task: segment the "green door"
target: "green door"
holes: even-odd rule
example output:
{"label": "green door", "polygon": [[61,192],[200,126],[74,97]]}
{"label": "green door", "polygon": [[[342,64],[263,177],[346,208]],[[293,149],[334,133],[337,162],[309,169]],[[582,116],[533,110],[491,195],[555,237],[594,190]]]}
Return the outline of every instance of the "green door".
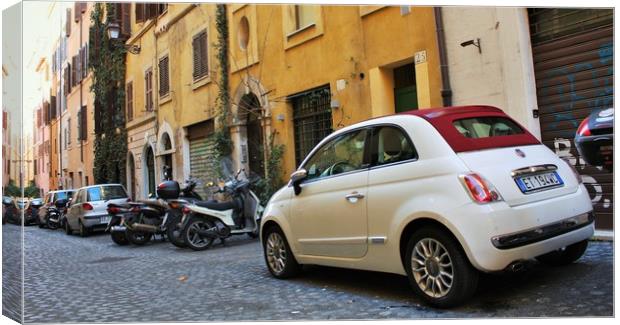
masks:
{"label": "green door", "polygon": [[396,113],[417,109],[418,109],[417,97],[416,86],[413,85],[394,89],[395,109]]}

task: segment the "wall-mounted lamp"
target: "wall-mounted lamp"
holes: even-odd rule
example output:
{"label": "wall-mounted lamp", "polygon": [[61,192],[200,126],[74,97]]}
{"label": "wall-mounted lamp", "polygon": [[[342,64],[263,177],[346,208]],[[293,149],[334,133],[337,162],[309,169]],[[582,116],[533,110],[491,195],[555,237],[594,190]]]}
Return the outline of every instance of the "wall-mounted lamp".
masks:
{"label": "wall-mounted lamp", "polygon": [[[107,24],[106,29],[109,39],[114,40],[119,40],[120,34],[120,25],[116,22],[112,21]],[[141,49],[140,46],[132,44],[131,45],[123,44],[125,48],[130,53],[135,54],[139,54]]]}
{"label": "wall-mounted lamp", "polygon": [[465,47],[471,45],[473,45],[477,47],[480,54],[481,52],[480,38],[475,39],[477,40],[469,40],[461,43],[460,46]]}

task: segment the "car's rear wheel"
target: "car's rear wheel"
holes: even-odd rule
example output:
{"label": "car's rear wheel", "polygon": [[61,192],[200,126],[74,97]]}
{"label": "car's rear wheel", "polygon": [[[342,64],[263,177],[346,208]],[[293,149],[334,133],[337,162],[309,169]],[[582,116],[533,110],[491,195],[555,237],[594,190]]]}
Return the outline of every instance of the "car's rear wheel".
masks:
{"label": "car's rear wheel", "polygon": [[588,239],[580,242],[573,244],[552,252],[536,257],[536,259],[542,263],[549,265],[556,266],[561,266],[570,264],[574,262],[580,258],[584,254],[587,249],[588,243]]}
{"label": "car's rear wheel", "polygon": [[265,261],[270,272],[274,277],[281,279],[289,278],[299,274],[301,267],[296,260],[282,231],[279,227],[273,226],[265,231],[263,244]]}
{"label": "car's rear wheel", "polygon": [[73,232],[68,222],[65,222],[64,227],[65,233],[68,235],[72,235],[72,231]]}
{"label": "car's rear wheel", "polygon": [[89,234],[89,229],[85,226],[84,225],[80,220],[79,223],[79,233],[80,237],[87,237]]}
{"label": "car's rear wheel", "polygon": [[431,305],[442,308],[454,306],[462,303],[475,292],[478,281],[479,273],[471,264],[457,241],[443,230],[435,227],[425,227],[413,233],[407,244],[404,263],[410,284],[416,293]]}

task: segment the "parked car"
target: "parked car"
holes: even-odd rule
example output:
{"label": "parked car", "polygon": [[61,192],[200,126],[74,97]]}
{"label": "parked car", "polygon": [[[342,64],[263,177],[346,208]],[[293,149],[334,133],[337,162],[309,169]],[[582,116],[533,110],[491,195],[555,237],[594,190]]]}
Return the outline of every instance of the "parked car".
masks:
{"label": "parked car", "polygon": [[[38,221],[39,225],[46,225],[47,223],[48,213],[50,208],[57,208],[55,205],[56,201],[61,200],[67,200],[73,195],[74,191],[72,188],[68,190],[64,190],[50,191],[45,197],[43,206],[39,209],[38,214]],[[61,209],[61,222],[60,226],[64,228],[64,216],[67,211],[67,207]]]}
{"label": "parked car", "polygon": [[85,237],[92,231],[105,230],[110,219],[107,210],[107,204],[112,203],[119,204],[128,202],[130,199],[124,187],[120,184],[103,184],[84,187],[77,190],[70,201],[65,223],[65,230],[67,234],[72,234],[74,230],[79,231],[80,236]]}
{"label": "parked car", "polygon": [[545,263],[561,265],[573,262],[583,254],[594,231],[592,206],[587,192],[575,170],[546,147],[524,128],[496,107],[469,106],[421,110],[369,120],[341,129],[322,140],[303,161],[286,186],[274,194],[267,205],[261,225],[261,240],[268,269],[275,278],[288,278],[299,272],[301,264],[314,264],[394,273],[408,276],[413,291],[430,304],[441,308],[461,304],[476,290],[479,273],[520,269],[524,260],[536,258]]}
{"label": "parked car", "polygon": [[32,202],[30,198],[18,198],[16,201],[18,215],[20,216],[20,221],[22,215],[24,218],[24,225],[31,225],[35,223],[37,219],[36,220],[36,215],[32,214],[33,209]]}
{"label": "parked car", "polygon": [[7,196],[3,196],[2,205],[2,224],[4,224],[8,221],[9,211],[11,210],[10,207],[14,205],[13,199],[11,197]]}
{"label": "parked car", "polygon": [[574,142],[579,153],[586,163],[595,166],[601,166],[613,172],[613,136],[614,108],[607,108],[605,109],[596,109],[592,111],[590,115],[583,120],[577,130]]}

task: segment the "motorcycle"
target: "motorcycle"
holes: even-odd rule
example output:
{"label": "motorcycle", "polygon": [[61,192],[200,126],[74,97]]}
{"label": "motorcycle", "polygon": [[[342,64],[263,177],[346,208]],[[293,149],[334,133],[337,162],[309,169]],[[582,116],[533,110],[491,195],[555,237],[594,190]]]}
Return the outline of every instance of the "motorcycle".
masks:
{"label": "motorcycle", "polygon": [[54,202],[54,205],[49,207],[47,212],[46,221],[45,225],[50,229],[55,230],[61,226],[61,221],[64,215],[64,210],[65,212],[68,200],[64,199],[59,199]]}
{"label": "motorcycle", "polygon": [[[153,236],[159,235],[163,238],[167,237],[175,246],[184,247],[184,243],[180,238],[178,227],[181,216],[181,209],[186,202],[198,201],[202,199],[194,190],[197,182],[189,179],[182,190],[177,182],[170,179],[159,184],[156,191],[157,195],[155,199],[143,200],[122,205],[109,205],[108,209],[111,219],[108,225],[113,241],[120,245],[126,245],[125,241],[137,245],[143,245],[150,241]],[[121,239],[124,235],[125,240]]]}
{"label": "motorcycle", "polygon": [[187,204],[183,208],[182,229],[182,237],[186,245],[196,251],[208,249],[213,243],[215,239],[219,239],[224,243],[225,239],[233,235],[239,235],[246,234],[252,238],[257,238],[259,231],[259,227],[263,209],[257,196],[250,188],[251,183],[247,180],[238,178],[243,170],[241,169],[223,185],[220,191],[229,195],[232,199],[226,202],[208,201],[198,201]]}

